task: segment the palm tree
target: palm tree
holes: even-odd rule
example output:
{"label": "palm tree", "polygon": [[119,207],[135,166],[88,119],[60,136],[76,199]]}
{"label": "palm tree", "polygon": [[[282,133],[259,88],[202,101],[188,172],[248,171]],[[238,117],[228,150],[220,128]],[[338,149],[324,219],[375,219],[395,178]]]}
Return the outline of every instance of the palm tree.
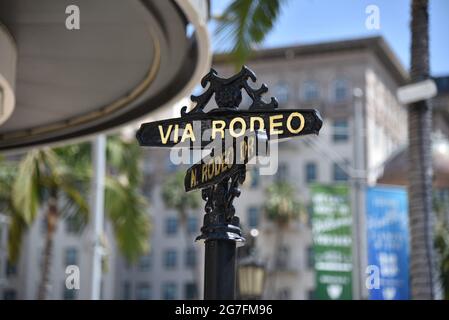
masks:
{"label": "palm tree", "polygon": [[[45,299],[46,289],[48,285],[54,235],[58,221],[61,215],[75,215],[80,216],[82,220],[87,220],[88,206],[85,200],[86,196],[76,187],[82,184],[83,172],[72,170],[65,165],[62,158],[53,150],[49,148],[45,148],[40,150],[34,150],[29,152],[20,163],[17,171],[17,175],[12,184],[12,204],[16,211],[20,215],[12,215],[12,227],[22,221],[26,225],[31,225],[35,219],[40,208],[45,206],[47,210],[45,214],[47,229],[43,254],[40,284],[38,294],[38,299]],[[20,233],[11,232],[11,236],[21,237]],[[14,242],[19,239],[10,239],[10,242]],[[13,253],[12,256],[16,257],[18,253]]]}
{"label": "palm tree", "polygon": [[[282,245],[283,241],[283,236],[286,232],[290,223],[301,218],[304,211],[300,202],[296,198],[296,190],[291,184],[285,181],[276,181],[267,188],[266,195],[266,200],[264,206],[264,210],[267,220],[274,222],[276,226],[276,237],[274,247],[275,252],[273,256],[274,257],[275,265],[281,262]],[[273,276],[271,283],[271,288],[270,292],[275,293],[276,291],[276,278]]]}
{"label": "palm tree", "polygon": [[21,235],[26,227],[26,223],[21,215],[16,210],[13,204],[11,193],[13,182],[17,172],[17,167],[15,163],[4,160],[0,162],[0,213],[9,215],[11,220],[9,227],[9,237],[17,240],[15,241],[8,241],[9,261],[15,261],[18,259],[18,255],[21,245]]}
{"label": "palm tree", "polygon": [[273,27],[280,13],[280,9],[286,0],[234,0],[225,10],[221,16],[215,17],[217,21],[216,35],[218,40],[224,42],[231,43],[230,53],[232,62],[238,71],[248,58],[254,46],[262,43],[266,36]]}
{"label": "palm tree", "polygon": [[[184,172],[179,171],[168,177],[162,188],[162,198],[166,207],[177,210],[180,222],[181,230],[183,230],[187,247],[193,240],[189,237],[188,230],[188,211],[191,210],[198,209],[202,203],[198,192],[186,193],[184,187]],[[197,269],[193,268],[193,280],[197,285],[199,276],[197,273]]]}
{"label": "palm tree", "polygon": [[[411,248],[410,266],[411,284],[411,291],[413,299],[435,299],[435,292],[437,276],[433,249],[432,208],[432,174],[431,147],[432,109],[427,101],[420,101],[412,104],[408,109],[409,164],[409,197]],[[413,0],[411,7],[412,16],[411,25],[411,83],[429,79],[429,69],[428,0]]]}
{"label": "palm tree", "polygon": [[277,181],[269,186],[267,189],[267,198],[264,206],[267,219],[274,222],[282,229],[286,228],[291,221],[296,220],[301,216],[302,210],[302,206],[296,199],[296,190],[292,185],[284,181]]}
{"label": "palm tree", "polygon": [[[84,225],[88,222],[89,210],[86,201],[92,171],[90,167],[90,151],[89,142],[55,149],[45,148],[28,152],[19,163],[16,176],[13,180],[5,178],[1,180],[10,186],[12,190],[6,201],[12,221],[10,225],[9,240],[10,257],[11,261],[17,260],[22,234],[35,219],[40,208],[46,208],[45,218],[47,225],[47,230],[42,260],[41,279],[38,292],[38,299],[45,299],[50,275],[54,234],[59,220],[68,216],[75,217]],[[150,225],[149,217],[146,213],[146,202],[138,190],[138,176],[135,171],[139,157],[129,157],[134,154],[132,148],[125,143],[121,148],[115,147],[109,148],[108,158],[109,172],[105,180],[105,211],[112,224],[119,249],[128,260],[134,260],[148,249],[148,237]],[[116,137],[108,140],[108,145],[117,145]],[[118,152],[124,152],[127,161],[120,160]]]}

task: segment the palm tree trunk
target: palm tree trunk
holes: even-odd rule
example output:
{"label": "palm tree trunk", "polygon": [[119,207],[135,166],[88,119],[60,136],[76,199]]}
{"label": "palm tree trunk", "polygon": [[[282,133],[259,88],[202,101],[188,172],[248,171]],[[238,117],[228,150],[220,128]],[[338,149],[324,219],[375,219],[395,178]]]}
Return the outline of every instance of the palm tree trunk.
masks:
{"label": "palm tree trunk", "polygon": [[44,249],[42,255],[41,279],[38,291],[38,300],[45,300],[47,296],[48,286],[49,288],[50,271],[52,260],[53,244],[54,236],[58,219],[57,200],[56,196],[54,193],[50,198],[48,202],[48,207],[46,219],[47,219],[47,230]]}
{"label": "palm tree trunk", "polygon": [[[432,108],[428,101],[419,101],[409,106],[408,119],[409,153],[409,197],[411,248],[410,266],[411,286],[412,299],[435,299],[436,268],[433,249],[432,204],[432,169],[431,148]],[[429,48],[428,25],[428,0],[412,0],[412,13],[411,30],[412,34],[411,55],[411,82],[417,82],[429,78]]]}

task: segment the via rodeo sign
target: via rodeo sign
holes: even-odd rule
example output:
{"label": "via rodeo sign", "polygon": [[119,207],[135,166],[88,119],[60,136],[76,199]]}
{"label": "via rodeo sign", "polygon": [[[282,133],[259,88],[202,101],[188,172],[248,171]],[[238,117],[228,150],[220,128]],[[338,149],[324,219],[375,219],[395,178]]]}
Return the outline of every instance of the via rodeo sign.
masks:
{"label": "via rodeo sign", "polygon": [[[191,100],[197,104],[189,113],[186,106],[182,108],[180,118],[144,123],[137,132],[137,138],[141,146],[160,147],[173,147],[193,149],[212,149],[210,159],[201,161],[188,169],[185,181],[185,187],[186,191],[213,186],[226,178],[246,170],[245,165],[254,157],[268,152],[268,141],[277,140],[298,136],[312,134],[318,134],[323,122],[317,110],[308,109],[292,109],[276,110],[278,104],[276,99],[272,97],[269,103],[264,102],[261,96],[269,90],[264,83],[259,89],[254,89],[247,84],[248,79],[256,82],[256,77],[253,72],[244,66],[239,73],[228,79],[218,77],[217,72],[213,69],[202,79],[201,84],[204,89],[209,84],[206,91],[198,96],[191,96]],[[242,99],[243,88],[253,102],[246,110],[238,109]],[[205,108],[214,94],[217,107],[207,112]]]}
{"label": "via rodeo sign", "polygon": [[[202,80],[200,85],[207,90],[199,96],[191,96],[191,100],[197,104],[189,113],[186,106],[182,108],[180,118],[159,121],[143,124],[137,133],[137,138],[141,146],[187,148],[188,150],[197,149],[202,153],[204,148],[210,153],[187,171],[184,183],[186,191],[202,189],[202,198],[206,202],[201,233],[195,240],[205,240],[204,299],[235,299],[236,243],[245,241],[240,228],[239,218],[235,214],[234,199],[240,195],[239,185],[244,182],[246,174],[246,165],[258,156],[267,154],[269,141],[310,134],[318,134],[323,122],[316,110],[276,110],[278,103],[274,97],[269,103],[262,101],[261,95],[268,91],[267,85],[263,85],[258,89],[251,88],[247,83],[248,79],[256,81],[255,74],[244,66],[237,75],[227,79],[219,78],[213,68]],[[253,101],[246,111],[239,108],[242,98],[242,88]],[[217,107],[208,111],[204,109],[214,94]]]}

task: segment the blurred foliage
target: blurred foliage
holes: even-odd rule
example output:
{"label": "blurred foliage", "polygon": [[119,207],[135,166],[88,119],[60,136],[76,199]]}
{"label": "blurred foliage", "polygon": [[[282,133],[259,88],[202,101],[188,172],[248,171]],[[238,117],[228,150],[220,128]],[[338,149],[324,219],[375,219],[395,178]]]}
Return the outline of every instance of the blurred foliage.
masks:
{"label": "blurred foliage", "polygon": [[292,185],[284,181],[277,181],[269,186],[266,191],[266,198],[264,206],[264,209],[267,219],[276,223],[281,226],[285,226],[291,222],[291,221],[299,219],[304,212],[303,207],[300,202],[296,198],[296,190]]}
{"label": "blurred foliage", "polygon": [[238,71],[249,57],[254,46],[262,43],[266,36],[271,30],[280,14],[281,7],[287,0],[235,0],[230,3],[221,16],[216,17],[217,23],[216,35],[219,41],[225,43],[231,43],[231,49],[230,53],[232,61]]}
{"label": "blurred foliage", "polygon": [[[50,194],[56,192],[58,199],[58,213],[61,218],[68,218],[75,219],[82,228],[88,222],[89,214],[88,198],[92,175],[91,146],[90,142],[85,142],[57,148],[34,149],[24,155],[18,163],[3,161],[0,165],[0,205],[11,218],[9,234],[9,254],[11,261],[15,261],[18,256],[22,234],[34,221],[39,210],[45,208]],[[106,146],[107,160],[107,175],[105,183],[105,214],[112,224],[119,249],[128,260],[135,261],[149,249],[150,217],[148,213],[146,201],[140,191],[140,182],[139,165],[141,157],[137,143],[129,142],[116,135],[108,138]]]}
{"label": "blurred foliage", "polygon": [[177,172],[168,177],[165,182],[162,188],[162,198],[167,208],[171,208],[176,210],[180,216],[181,224],[185,224],[187,220],[188,210],[192,209],[196,209],[200,207],[201,203],[200,195],[198,191],[185,192],[184,183],[184,178],[185,174],[181,171],[177,171]]}
{"label": "blurred foliage", "polygon": [[17,170],[16,175],[10,183],[11,192],[9,195],[12,206],[10,207],[11,223],[9,237],[9,250],[11,262],[17,259],[20,247],[16,245],[21,241],[23,231],[34,222],[40,209],[45,208],[50,197],[55,197],[58,202],[58,208],[59,214],[63,216],[76,215],[80,217],[83,221],[87,221],[88,217],[88,204],[86,200],[87,196],[85,189],[79,188],[83,183],[86,178],[86,173],[79,170],[74,170],[66,165],[63,158],[52,149],[48,148],[35,149],[28,152],[17,165]]}

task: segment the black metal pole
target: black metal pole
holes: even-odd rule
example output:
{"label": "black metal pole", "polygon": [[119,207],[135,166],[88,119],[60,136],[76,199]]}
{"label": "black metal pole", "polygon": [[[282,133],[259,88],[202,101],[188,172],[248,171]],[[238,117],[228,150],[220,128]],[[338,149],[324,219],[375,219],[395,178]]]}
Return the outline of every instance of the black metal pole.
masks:
{"label": "black metal pole", "polygon": [[240,192],[238,188],[238,184],[243,182],[245,177],[246,167],[243,165],[239,171],[234,175],[209,188],[201,190],[203,198],[206,202],[205,210],[206,212],[201,230],[202,234],[196,240],[205,240],[205,264],[204,287],[204,300],[235,300],[236,275],[236,243],[245,241],[241,234],[239,226],[239,218],[234,215],[235,211],[232,202],[235,197],[239,196]]}
{"label": "black metal pole", "polygon": [[236,244],[234,241],[220,240],[208,240],[205,244],[205,265],[204,288],[204,300],[231,300],[235,299],[235,283],[236,253]]}

